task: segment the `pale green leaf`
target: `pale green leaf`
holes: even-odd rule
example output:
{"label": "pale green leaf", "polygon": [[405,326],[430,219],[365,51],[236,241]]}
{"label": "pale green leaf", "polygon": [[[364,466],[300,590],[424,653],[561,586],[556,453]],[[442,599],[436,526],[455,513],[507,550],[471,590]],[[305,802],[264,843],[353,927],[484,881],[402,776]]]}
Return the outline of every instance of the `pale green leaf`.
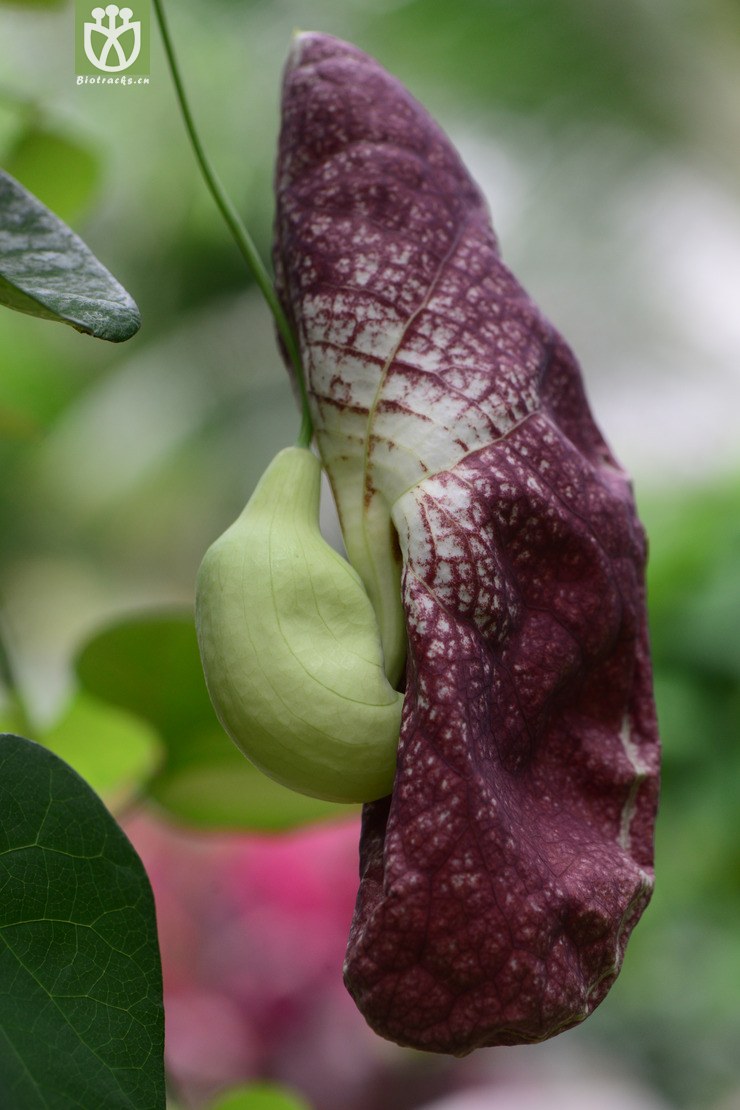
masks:
{"label": "pale green leaf", "polygon": [[139,311],[131,297],[96,258],[74,232],[10,175],[0,170],[0,303],[24,313],[69,324],[78,330],[102,339],[118,342],[130,338],[140,327]]}

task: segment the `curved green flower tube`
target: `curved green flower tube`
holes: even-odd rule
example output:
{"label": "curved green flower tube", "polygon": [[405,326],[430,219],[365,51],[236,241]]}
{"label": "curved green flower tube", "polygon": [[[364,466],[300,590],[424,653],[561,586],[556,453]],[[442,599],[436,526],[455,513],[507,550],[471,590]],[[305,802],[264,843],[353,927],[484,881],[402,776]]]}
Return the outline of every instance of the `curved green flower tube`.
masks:
{"label": "curved green flower tube", "polygon": [[198,574],[196,620],[200,650],[210,696],[222,726],[248,758],[267,775],[298,792],[337,802],[371,801],[392,792],[403,697],[387,682],[376,616],[358,574],[322,537],[319,528],[320,462],[308,449],[292,446],[280,452],[267,469],[238,520],[208,549]]}

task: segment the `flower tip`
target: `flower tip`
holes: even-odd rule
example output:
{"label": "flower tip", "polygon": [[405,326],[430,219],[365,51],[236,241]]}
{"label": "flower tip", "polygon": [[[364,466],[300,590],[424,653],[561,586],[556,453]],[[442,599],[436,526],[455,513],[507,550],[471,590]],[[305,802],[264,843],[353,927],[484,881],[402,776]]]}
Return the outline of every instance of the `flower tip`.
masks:
{"label": "flower tip", "polygon": [[310,52],[310,48],[312,43],[317,37],[322,38],[317,32],[306,31],[300,28],[296,27],[292,32],[287,64],[287,69],[296,69],[311,59],[305,56]]}
{"label": "flower tip", "polygon": [[356,47],[334,36],[325,33],[314,31],[304,31],[297,28],[292,33],[290,51],[288,61],[288,69],[294,69],[304,65],[309,65],[317,63],[329,58],[344,54],[361,55]]}

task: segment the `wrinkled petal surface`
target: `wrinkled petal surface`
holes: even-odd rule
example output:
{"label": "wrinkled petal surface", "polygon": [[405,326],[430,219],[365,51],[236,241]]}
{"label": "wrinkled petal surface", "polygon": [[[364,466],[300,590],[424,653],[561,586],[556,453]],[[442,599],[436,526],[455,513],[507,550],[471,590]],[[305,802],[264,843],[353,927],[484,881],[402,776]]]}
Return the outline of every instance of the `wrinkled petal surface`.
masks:
{"label": "wrinkled petal surface", "polygon": [[298,36],[285,75],[279,163],[276,268],[282,297],[298,331],[306,366],[319,447],[335,492],[347,548],[380,615],[387,658],[398,642],[393,599],[401,596],[408,644],[404,712],[393,796],[364,807],[360,887],[344,970],[347,986],[373,1029],[403,1045],[462,1055],[479,1046],[539,1041],[578,1023],[601,1001],[618,972],[627,938],[652,893],[652,837],[657,795],[658,743],[651,687],[643,581],[646,546],[628,482],[591,418],[574,355],[502,263],[484,201],[445,135],[403,87],[362,51],[327,35]]}

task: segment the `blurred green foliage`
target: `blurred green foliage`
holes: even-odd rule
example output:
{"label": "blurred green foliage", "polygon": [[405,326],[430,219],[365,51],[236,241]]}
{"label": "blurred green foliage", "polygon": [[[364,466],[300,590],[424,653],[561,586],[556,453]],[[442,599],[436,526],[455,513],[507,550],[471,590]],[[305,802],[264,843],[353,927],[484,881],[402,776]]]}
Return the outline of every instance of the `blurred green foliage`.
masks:
{"label": "blurred green foliage", "polygon": [[[601,425],[610,434],[611,351],[639,347],[647,364],[630,378],[635,440],[614,446],[634,472],[651,546],[649,591],[658,707],[665,747],[664,783],[658,832],[656,895],[629,946],[624,971],[605,1004],[571,1038],[595,1047],[684,1107],[713,1107],[739,1089],[740,865],[737,789],[740,765],[740,477],[685,462],[692,440],[657,451],[682,388],[698,384],[720,435],[723,387],[715,334],[693,301],[692,312],[670,314],[663,270],[635,271],[645,226],[624,211],[644,213],[658,166],[666,181],[703,174],[740,222],[740,153],[736,129],[740,88],[740,21],[730,0],[628,1],[617,6],[605,0],[350,0],[181,1],[171,6],[171,21],[205,143],[265,256],[269,253],[279,76],[293,26],[312,27],[352,39],[381,58],[439,117],[493,183],[491,202],[507,258],[574,343],[589,358],[584,367]],[[112,807],[129,803],[140,782],[181,820],[277,829],[316,815],[315,803],[289,795],[253,772],[219,732],[199,676],[190,615],[195,574],[204,550],[237,514],[271,456],[295,438],[299,418],[266,313],[197,176],[176,112],[159,45],[153,42],[151,86],[124,90],[74,85],[70,4],[5,4],[0,11],[0,161],[70,222],[134,295],[142,312],[143,330],[119,350],[9,312],[0,311],[0,587],[6,637],[30,730],[88,775]],[[680,213],[668,241],[679,243],[702,212],[700,189],[696,208]],[[694,373],[682,378],[675,361],[685,351]]]}
{"label": "blurred green foliage", "polygon": [[212,1106],[209,1110],[309,1110],[308,1104],[302,1099],[276,1084],[268,1083],[258,1083],[233,1090],[221,1096]]}
{"label": "blurred green foliage", "polygon": [[83,688],[96,697],[131,712],[152,725],[165,746],[165,760],[152,776],[141,776],[142,788],[174,818],[202,827],[275,831],[344,812],[348,809],[294,793],[260,774],[239,752],[218,725],[208,697],[200,661],[192,615],[141,617],[117,623],[89,640],[77,661],[77,673]]}
{"label": "blurred green foliage", "polygon": [[740,754],[740,480],[722,479],[705,489],[644,498],[641,508],[651,539],[649,590],[657,704],[663,744],[662,796],[656,848],[656,892],[645,918],[635,933],[616,994],[617,1005],[598,1010],[594,1024],[629,1045],[644,1073],[656,1077],[679,1106],[712,1106],[738,1078],[732,1046],[740,1036],[737,985],[740,981],[740,844],[738,837]]}
{"label": "blurred green foliage", "polygon": [[92,201],[99,182],[100,162],[94,150],[75,137],[46,127],[30,124],[21,131],[7,151],[2,167],[66,222],[72,221],[83,214]]}
{"label": "blurred green foliage", "polygon": [[485,104],[518,112],[543,111],[553,124],[567,125],[574,118],[618,121],[632,128],[663,132],[677,126],[676,117],[661,103],[660,82],[670,61],[655,39],[645,36],[639,7],[632,5],[628,15],[613,6],[545,0],[521,0],[516,5],[503,0],[473,0],[460,6],[444,0],[415,0],[391,6],[382,22],[368,27],[368,48],[383,54],[389,68],[413,74],[426,84],[433,73],[441,89],[453,88],[479,110]]}

